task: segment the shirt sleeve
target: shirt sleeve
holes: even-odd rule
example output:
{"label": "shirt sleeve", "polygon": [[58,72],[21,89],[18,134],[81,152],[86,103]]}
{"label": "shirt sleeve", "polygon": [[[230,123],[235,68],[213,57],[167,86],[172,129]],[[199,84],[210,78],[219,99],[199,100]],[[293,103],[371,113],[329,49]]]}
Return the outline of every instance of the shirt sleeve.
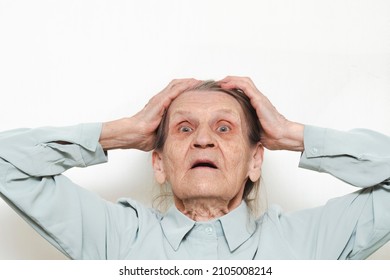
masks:
{"label": "shirt sleeve", "polygon": [[357,129],[347,132],[321,128],[310,126],[306,126],[304,132],[304,141],[305,149],[302,155],[300,163],[300,167],[322,172],[328,173],[350,184],[359,187],[369,187],[381,184],[389,185],[390,179],[390,137],[367,129]]}
{"label": "shirt sleeve", "polygon": [[[295,251],[303,250],[305,258],[334,259],[365,259],[383,245],[390,239],[390,137],[370,130],[360,129],[345,132],[309,126],[306,126],[304,134],[305,148],[300,161],[300,167],[330,174],[349,184],[362,188],[355,192],[342,197],[331,199],[325,206],[286,215],[281,220],[285,232],[291,246],[296,246]],[[288,236],[287,231],[299,233]]]}
{"label": "shirt sleeve", "polygon": [[[106,162],[107,158],[98,141],[101,133],[101,124],[82,124],[77,126],[57,128],[49,127],[34,129],[20,129],[0,133],[0,196],[40,234],[67,256],[73,259],[95,259],[120,258],[123,250],[127,250],[135,237],[138,221],[135,211],[103,200],[95,194],[78,186],[60,173],[72,167],[84,167],[100,163]],[[121,233],[125,233],[127,238],[122,240]]]}

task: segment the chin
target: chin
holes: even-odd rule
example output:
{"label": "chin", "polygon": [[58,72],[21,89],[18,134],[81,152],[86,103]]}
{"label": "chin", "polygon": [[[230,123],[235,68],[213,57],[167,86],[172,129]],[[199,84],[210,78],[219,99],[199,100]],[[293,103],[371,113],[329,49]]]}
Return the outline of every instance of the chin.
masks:
{"label": "chin", "polygon": [[206,183],[199,182],[195,182],[197,183],[187,183],[182,185],[186,187],[179,188],[179,192],[176,193],[181,195],[181,197],[186,198],[211,198],[213,197],[220,198],[226,195],[226,190],[220,187],[216,186],[216,184],[210,184],[210,182],[204,182]]}

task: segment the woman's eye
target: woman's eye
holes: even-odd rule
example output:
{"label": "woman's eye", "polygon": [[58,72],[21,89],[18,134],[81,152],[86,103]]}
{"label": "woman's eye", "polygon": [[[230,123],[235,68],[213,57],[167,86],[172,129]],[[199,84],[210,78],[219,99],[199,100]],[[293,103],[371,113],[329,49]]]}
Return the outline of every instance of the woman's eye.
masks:
{"label": "woman's eye", "polygon": [[179,131],[181,132],[188,133],[186,132],[190,132],[193,130],[189,127],[187,126],[183,126],[179,128]]}
{"label": "woman's eye", "polygon": [[219,126],[217,130],[220,132],[224,133],[230,131],[230,127],[225,125],[221,125],[223,126]]}

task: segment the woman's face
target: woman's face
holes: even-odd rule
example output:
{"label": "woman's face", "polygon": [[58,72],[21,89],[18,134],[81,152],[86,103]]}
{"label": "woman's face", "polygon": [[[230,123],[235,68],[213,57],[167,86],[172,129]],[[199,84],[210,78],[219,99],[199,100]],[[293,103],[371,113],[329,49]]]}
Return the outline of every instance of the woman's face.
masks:
{"label": "woman's face", "polygon": [[222,92],[210,91],[190,91],[182,94],[172,102],[167,113],[168,127],[166,141],[162,152],[153,152],[153,164],[157,181],[161,183],[167,181],[171,184],[175,202],[195,199],[212,198],[225,200],[236,206],[241,202],[245,183],[249,176],[254,182],[259,178],[263,151],[260,145],[250,146],[245,115],[239,103],[231,96]]}

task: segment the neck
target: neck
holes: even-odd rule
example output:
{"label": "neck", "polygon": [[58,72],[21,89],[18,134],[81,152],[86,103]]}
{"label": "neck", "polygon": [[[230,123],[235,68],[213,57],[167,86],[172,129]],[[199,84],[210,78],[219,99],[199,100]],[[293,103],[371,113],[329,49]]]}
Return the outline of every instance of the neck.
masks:
{"label": "neck", "polygon": [[178,210],[191,219],[195,221],[207,221],[218,218],[228,213],[237,207],[238,207],[240,202],[227,201],[219,199],[211,198],[190,199],[184,200],[180,200],[176,198],[175,200],[175,204]]}

